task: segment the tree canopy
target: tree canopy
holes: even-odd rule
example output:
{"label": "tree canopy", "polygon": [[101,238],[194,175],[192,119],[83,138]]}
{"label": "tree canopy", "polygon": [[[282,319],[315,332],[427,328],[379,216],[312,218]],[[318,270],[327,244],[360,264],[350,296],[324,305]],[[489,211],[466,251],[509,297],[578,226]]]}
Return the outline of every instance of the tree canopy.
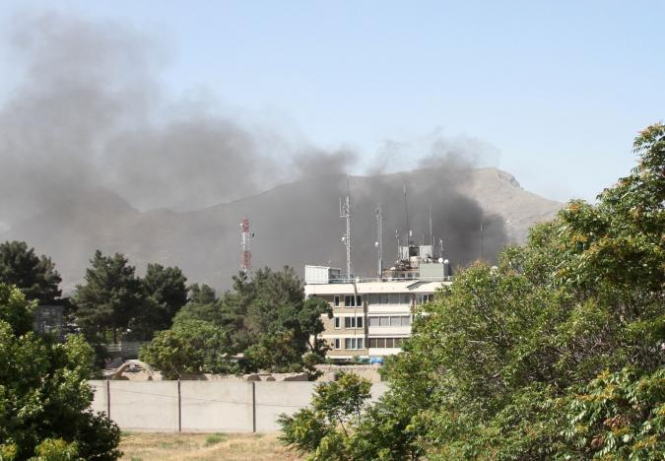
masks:
{"label": "tree canopy", "polygon": [[[247,372],[261,370],[282,371],[299,371],[304,367],[311,370],[314,364],[322,361],[326,346],[320,341],[311,339],[324,330],[320,316],[329,311],[328,303],[315,299],[305,300],[301,281],[290,267],[278,272],[266,268],[256,271],[251,279],[242,273],[234,278],[233,289],[216,298],[213,290],[204,285],[190,287],[190,301],[177,313],[171,330],[158,333],[152,343],[143,349],[141,358],[172,377],[185,373]],[[186,342],[198,343],[207,342],[217,345],[208,353],[199,353],[193,348],[183,347]],[[176,344],[184,345],[180,350]]]}
{"label": "tree canopy", "polygon": [[13,241],[8,241],[0,244],[0,283],[15,286],[21,290],[28,300],[35,300],[41,304],[48,304],[52,303],[61,296],[60,284],[61,278],[50,258],[43,255],[37,256],[33,248],[29,248],[25,242]]}
{"label": "tree canopy", "polygon": [[151,339],[155,331],[165,330],[171,326],[173,317],[187,301],[186,278],[178,267],[164,267],[158,264],[149,264],[145,275],[142,279],[136,275],[135,267],[131,266],[126,256],[118,253],[113,256],[105,256],[98,250],[91,261],[91,266],[86,272],[84,284],[78,285],[72,300],[75,308],[75,319],[87,338],[96,342],[117,341],[123,337],[141,340]]}
{"label": "tree canopy", "polygon": [[90,409],[93,393],[87,381],[91,377],[93,351],[81,336],[71,335],[64,344],[58,343],[49,335],[41,336],[30,331],[30,305],[21,292],[16,288],[0,283],[0,460],[19,460],[41,455],[45,459],[86,459],[115,460],[122,454],[116,449],[121,435],[118,427],[101,413],[94,414]]}
{"label": "tree canopy", "polygon": [[[440,291],[434,302],[424,306],[414,325],[411,339],[405,343],[404,352],[387,361],[383,371],[390,384],[389,392],[356,421],[348,436],[339,433],[341,447],[332,459],[494,459],[517,460],[558,459],[662,459],[665,442],[665,126],[659,123],[641,132],[634,144],[640,160],[636,169],[600,194],[596,205],[574,200],[562,209],[555,220],[532,228],[526,245],[504,249],[496,269],[480,262],[460,272],[451,287]],[[314,429],[301,431],[287,442],[298,446],[309,438],[313,460],[325,441]]]}

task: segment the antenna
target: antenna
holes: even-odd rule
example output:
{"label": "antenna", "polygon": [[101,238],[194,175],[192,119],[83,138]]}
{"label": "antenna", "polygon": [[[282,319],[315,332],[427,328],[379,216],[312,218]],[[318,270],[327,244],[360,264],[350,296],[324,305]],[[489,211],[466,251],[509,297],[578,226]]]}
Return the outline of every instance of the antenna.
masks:
{"label": "antenna", "polygon": [[252,256],[250,244],[251,238],[253,238],[254,234],[250,232],[250,226],[249,221],[247,217],[244,217],[240,225],[242,229],[241,240],[241,271],[249,277],[251,277],[251,262]]}
{"label": "antenna", "polygon": [[434,251],[434,242],[433,229],[432,212],[432,208],[430,203],[429,208],[429,228],[430,240],[432,248],[432,254]]}
{"label": "antenna", "polygon": [[439,246],[440,250],[439,257],[442,258],[443,258],[444,247],[443,246],[443,239],[439,239]]}
{"label": "antenna", "polygon": [[406,222],[407,228],[407,245],[410,246],[412,242],[411,241],[411,237],[412,235],[409,220],[408,206],[407,191],[406,185],[407,184],[403,183],[403,186],[405,205]]}
{"label": "antenna", "polygon": [[340,218],[346,219],[346,232],[342,239],[346,247],[346,274],[349,279],[352,277],[351,252],[351,206],[350,183],[349,177],[347,175],[347,194],[343,202],[340,197]]}
{"label": "antenna", "polygon": [[383,231],[382,227],[383,225],[382,209],[380,204],[376,210],[377,230],[377,239],[376,243],[378,260],[378,277],[380,278],[382,277],[383,263],[382,239]]}
{"label": "antenna", "polygon": [[402,258],[401,252],[400,237],[399,232],[400,231],[396,230],[397,252],[397,261],[401,260]]}

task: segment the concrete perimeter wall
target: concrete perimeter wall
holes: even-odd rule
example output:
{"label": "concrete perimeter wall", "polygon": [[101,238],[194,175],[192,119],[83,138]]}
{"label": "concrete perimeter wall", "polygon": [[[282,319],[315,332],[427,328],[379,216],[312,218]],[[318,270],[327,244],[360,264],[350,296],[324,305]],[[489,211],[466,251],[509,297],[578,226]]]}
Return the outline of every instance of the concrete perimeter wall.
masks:
{"label": "concrete perimeter wall", "polygon": [[[232,433],[255,432],[274,432],[280,430],[276,420],[283,413],[290,415],[309,405],[317,382],[247,382],[203,381],[112,381],[94,380],[90,382],[95,394],[91,409],[105,413],[125,431],[177,432],[225,432]],[[372,400],[378,399],[387,389],[386,383],[373,383],[372,388]]]}

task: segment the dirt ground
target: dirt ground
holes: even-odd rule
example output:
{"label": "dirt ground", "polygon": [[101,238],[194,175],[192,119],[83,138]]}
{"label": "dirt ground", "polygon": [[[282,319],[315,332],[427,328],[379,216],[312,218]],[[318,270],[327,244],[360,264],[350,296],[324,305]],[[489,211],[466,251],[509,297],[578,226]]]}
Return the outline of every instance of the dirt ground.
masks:
{"label": "dirt ground", "polygon": [[280,461],[305,459],[294,452],[283,446],[278,440],[278,434],[190,434],[156,433],[123,433],[120,448],[124,453],[122,460],[135,461],[164,460],[193,460],[264,461],[273,460]]}

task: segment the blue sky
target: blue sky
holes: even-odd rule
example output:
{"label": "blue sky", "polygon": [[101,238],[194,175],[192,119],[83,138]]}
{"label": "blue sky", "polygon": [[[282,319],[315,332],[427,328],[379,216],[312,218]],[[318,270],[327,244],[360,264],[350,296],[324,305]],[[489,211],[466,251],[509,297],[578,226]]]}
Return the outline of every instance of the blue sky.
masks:
{"label": "blue sky", "polygon": [[[580,197],[592,200],[597,193],[635,165],[630,145],[638,130],[665,116],[665,1],[457,1],[177,1],[32,1],[4,0],[0,20],[4,28],[18,11],[56,10],[91,19],[124,23],[156,39],[170,61],[161,76],[163,85],[176,95],[213,95],[222,111],[263,123],[326,148],[351,147],[370,160],[387,140],[413,144],[437,132],[452,138],[469,137],[494,147],[481,163],[495,165],[515,175],[525,189],[559,200]],[[0,74],[0,97],[14,84],[10,68]]]}

